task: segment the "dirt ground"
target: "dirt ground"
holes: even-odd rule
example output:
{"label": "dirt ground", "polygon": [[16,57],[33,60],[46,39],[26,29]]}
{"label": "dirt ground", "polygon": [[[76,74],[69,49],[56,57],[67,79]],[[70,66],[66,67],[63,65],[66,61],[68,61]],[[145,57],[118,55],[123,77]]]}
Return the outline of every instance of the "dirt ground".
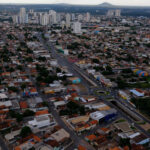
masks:
{"label": "dirt ground", "polygon": [[150,131],[150,124],[148,123],[146,123],[142,125],[139,125],[144,129],[148,131],[149,129]]}
{"label": "dirt ground", "polygon": [[77,92],[86,93],[88,92],[87,88],[81,84],[72,84],[71,86],[77,90]]}

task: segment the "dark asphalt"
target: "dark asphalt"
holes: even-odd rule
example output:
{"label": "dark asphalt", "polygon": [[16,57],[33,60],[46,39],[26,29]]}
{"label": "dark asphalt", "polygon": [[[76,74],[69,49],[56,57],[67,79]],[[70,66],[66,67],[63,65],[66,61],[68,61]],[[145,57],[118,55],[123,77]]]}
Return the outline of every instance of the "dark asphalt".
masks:
{"label": "dark asphalt", "polygon": [[[72,63],[67,60],[65,56],[62,56],[55,51],[54,47],[50,42],[49,44],[48,42],[44,44],[44,46],[47,50],[51,51],[51,55],[58,60],[58,63],[62,66],[67,66],[69,71],[80,78],[84,86],[87,87],[88,91],[90,91],[91,87],[91,86],[88,81],[87,82],[78,72],[79,72],[80,72],[89,78],[98,85],[98,89],[107,91],[109,90],[105,87],[102,87],[102,86],[98,84],[94,78],[90,76],[81,69]],[[99,97],[99,99],[104,101],[105,103],[114,108],[117,109],[118,113],[128,121],[129,123],[134,124],[134,126],[142,132],[149,137],[150,137],[150,134],[142,128],[141,128],[139,124],[138,124],[129,116],[127,116],[127,114],[123,112],[110,102],[106,100],[107,96],[101,96],[103,97]],[[54,116],[57,122],[67,130],[70,134],[71,135],[74,142],[77,143],[82,140],[82,145],[81,143],[82,146],[84,142],[84,140],[82,139],[78,136],[76,136],[75,132],[69,129],[61,119],[55,110],[51,109],[52,113]],[[117,98],[122,105],[128,109],[132,110],[133,108],[128,103],[126,107],[125,104],[117,97],[116,92],[115,90],[111,89],[110,92],[110,96],[114,96],[112,97]],[[147,122],[149,123],[150,121],[148,120],[144,117],[134,110],[133,111],[134,113],[139,116],[142,120]],[[39,40],[43,42],[41,38]],[[88,150],[89,146],[89,144],[87,147]],[[85,146],[86,144],[88,142],[85,142]],[[79,70],[78,71],[77,73],[76,69],[77,70]],[[92,150],[91,147],[90,150]],[[87,94],[89,94],[88,92]]]}

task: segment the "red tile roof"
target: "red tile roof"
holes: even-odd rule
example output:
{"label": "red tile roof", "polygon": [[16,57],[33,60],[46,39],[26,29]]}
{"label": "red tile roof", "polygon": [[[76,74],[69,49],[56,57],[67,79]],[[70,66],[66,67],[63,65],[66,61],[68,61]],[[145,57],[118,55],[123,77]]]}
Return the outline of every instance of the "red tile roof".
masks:
{"label": "red tile roof", "polygon": [[117,147],[113,147],[115,148],[111,148],[108,150],[121,150],[121,148]]}
{"label": "red tile roof", "polygon": [[85,137],[87,138],[87,139],[91,141],[95,140],[96,138],[97,137],[93,134]]}
{"label": "red tile roof", "polygon": [[40,110],[42,111],[38,111],[34,114],[37,116],[47,114],[49,114],[48,110]]}
{"label": "red tile roof", "polygon": [[81,145],[79,145],[78,148],[78,150],[86,150],[86,148]]}
{"label": "red tile roof", "polygon": [[24,109],[28,108],[27,102],[25,101],[21,101],[20,104],[20,108]]}
{"label": "red tile roof", "polygon": [[93,120],[89,123],[92,125],[98,124],[98,121],[97,120]]}

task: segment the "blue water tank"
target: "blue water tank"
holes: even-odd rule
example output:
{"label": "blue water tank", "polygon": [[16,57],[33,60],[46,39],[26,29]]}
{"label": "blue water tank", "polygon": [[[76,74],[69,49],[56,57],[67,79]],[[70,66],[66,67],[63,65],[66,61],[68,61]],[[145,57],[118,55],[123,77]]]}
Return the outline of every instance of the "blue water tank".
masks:
{"label": "blue water tank", "polygon": [[78,79],[74,79],[72,82],[73,84],[77,84],[81,82],[80,78],[76,78]]}

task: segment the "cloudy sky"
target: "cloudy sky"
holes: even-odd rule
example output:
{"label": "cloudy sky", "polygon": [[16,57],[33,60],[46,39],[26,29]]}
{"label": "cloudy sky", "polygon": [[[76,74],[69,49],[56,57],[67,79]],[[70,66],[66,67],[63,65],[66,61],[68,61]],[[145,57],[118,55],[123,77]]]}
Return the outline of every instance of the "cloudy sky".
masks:
{"label": "cloudy sky", "polygon": [[130,5],[143,6],[147,6],[149,5],[150,7],[150,0],[0,0],[0,3],[31,3],[44,4],[42,3],[46,4],[57,3],[62,3],[77,4],[100,4],[104,2],[108,2],[116,5]]}

